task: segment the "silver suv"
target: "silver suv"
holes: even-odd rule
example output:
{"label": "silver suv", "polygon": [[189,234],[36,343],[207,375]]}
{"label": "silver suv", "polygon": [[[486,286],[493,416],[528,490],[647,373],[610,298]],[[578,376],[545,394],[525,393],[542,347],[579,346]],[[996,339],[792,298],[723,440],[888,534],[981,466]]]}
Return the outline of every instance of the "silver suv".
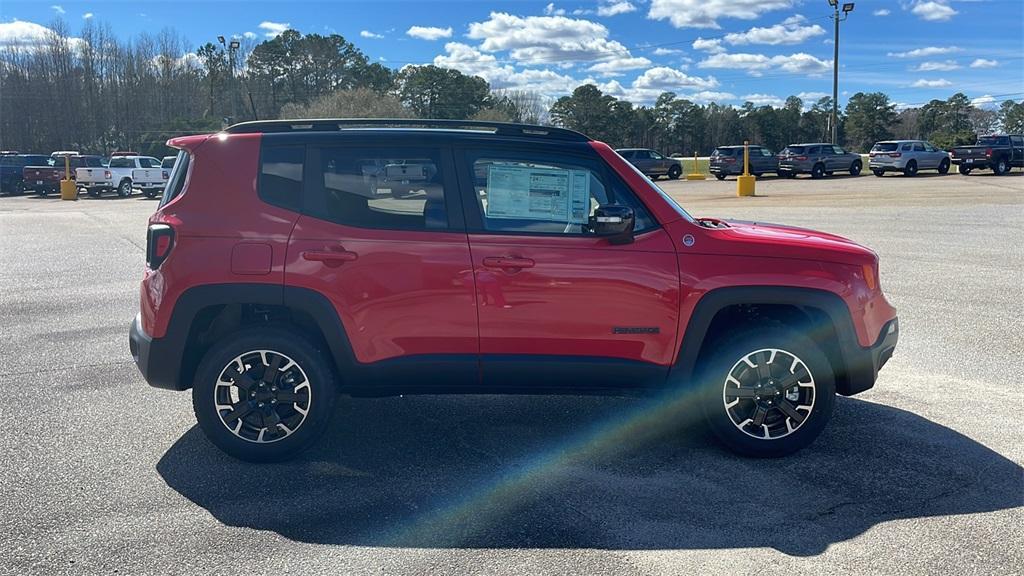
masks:
{"label": "silver suv", "polygon": [[674,180],[679,178],[682,173],[682,164],[677,160],[666,157],[655,150],[636,148],[625,148],[616,150],[621,156],[650,178],[655,179],[661,176],[666,176]]}
{"label": "silver suv", "polygon": [[914,176],[921,169],[935,169],[941,174],[948,173],[951,163],[950,155],[946,152],[925,141],[917,140],[893,140],[877,142],[872,148],[869,155],[869,167],[876,176],[881,177],[888,171],[902,172],[905,176]]}
{"label": "silver suv", "polygon": [[820,178],[826,175],[830,176],[837,172],[848,172],[854,176],[859,175],[863,166],[863,162],[859,154],[847,152],[837,145],[825,143],[791,144],[780,152],[778,174],[782,176],[792,178],[799,174],[810,174],[814,178]]}

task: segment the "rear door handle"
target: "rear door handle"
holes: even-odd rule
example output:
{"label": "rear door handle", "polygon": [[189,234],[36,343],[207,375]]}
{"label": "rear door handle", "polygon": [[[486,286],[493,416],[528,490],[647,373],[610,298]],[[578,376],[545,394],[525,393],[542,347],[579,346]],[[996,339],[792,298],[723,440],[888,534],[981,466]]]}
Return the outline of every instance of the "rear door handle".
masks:
{"label": "rear door handle", "polygon": [[484,257],[483,262],[484,266],[493,268],[512,269],[517,269],[530,268],[535,265],[535,261],[529,258],[511,257]]}
{"label": "rear door handle", "polygon": [[347,251],[314,251],[306,251],[302,252],[303,259],[309,261],[320,262],[331,267],[337,267],[346,262],[351,262],[358,259],[358,253]]}

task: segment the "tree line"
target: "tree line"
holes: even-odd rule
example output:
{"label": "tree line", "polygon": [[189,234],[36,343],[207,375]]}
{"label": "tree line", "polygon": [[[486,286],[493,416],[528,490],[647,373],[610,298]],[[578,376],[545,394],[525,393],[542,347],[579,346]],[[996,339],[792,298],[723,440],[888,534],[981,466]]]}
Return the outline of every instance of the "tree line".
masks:
{"label": "tree line", "polygon": [[[128,40],[119,39],[108,25],[87,20],[78,37],[71,37],[65,24],[57,20],[45,41],[32,47],[12,46],[0,51],[0,148],[42,152],[64,148],[99,153],[129,149],[158,156],[167,152],[163,142],[176,135],[214,131],[230,123],[258,118],[385,117],[471,119],[556,124],[575,129],[616,146],[656,147],[666,153],[707,154],[716,146],[750,141],[777,150],[794,141],[828,141],[831,99],[827,97],[809,103],[791,95],[782,106],[701,104],[666,91],[651,105],[635,105],[586,84],[555,100],[531,90],[494,90],[484,79],[434,65],[406,66],[397,71],[374,61],[342,35],[302,34],[292,29],[265,41],[211,42],[192,50],[182,36],[168,29],[154,35],[141,33]],[[874,141],[889,138],[925,138],[942,147],[972,142],[976,133],[998,130],[1024,132],[1024,102],[1003,101],[997,109],[977,107],[962,93],[918,107],[898,109],[885,93],[853,94],[842,113],[838,125],[841,142],[853,150],[866,151]]]}

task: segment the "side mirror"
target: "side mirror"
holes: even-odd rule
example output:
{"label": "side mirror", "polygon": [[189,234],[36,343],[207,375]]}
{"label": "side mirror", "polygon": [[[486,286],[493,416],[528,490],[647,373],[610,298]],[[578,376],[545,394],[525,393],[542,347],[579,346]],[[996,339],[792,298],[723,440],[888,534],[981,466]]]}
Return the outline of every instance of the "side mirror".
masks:
{"label": "side mirror", "polygon": [[596,236],[607,237],[611,244],[619,245],[633,242],[633,235],[635,224],[635,215],[633,209],[626,206],[611,204],[596,208],[594,214],[590,219],[590,226]]}

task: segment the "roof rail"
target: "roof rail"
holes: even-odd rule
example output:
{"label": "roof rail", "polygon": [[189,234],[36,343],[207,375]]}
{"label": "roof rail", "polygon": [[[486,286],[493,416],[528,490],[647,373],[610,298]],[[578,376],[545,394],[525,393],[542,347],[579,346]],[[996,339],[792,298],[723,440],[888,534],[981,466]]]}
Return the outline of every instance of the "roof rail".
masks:
{"label": "roof rail", "polygon": [[557,140],[585,142],[591,140],[581,133],[563,128],[525,124],[469,120],[429,119],[383,119],[379,118],[365,119],[343,118],[345,119],[308,119],[253,121],[238,123],[227,128],[223,131],[230,134],[253,133],[320,131],[339,131],[343,130],[374,127],[387,128],[424,128],[469,129],[485,131],[500,135],[532,137]]}

